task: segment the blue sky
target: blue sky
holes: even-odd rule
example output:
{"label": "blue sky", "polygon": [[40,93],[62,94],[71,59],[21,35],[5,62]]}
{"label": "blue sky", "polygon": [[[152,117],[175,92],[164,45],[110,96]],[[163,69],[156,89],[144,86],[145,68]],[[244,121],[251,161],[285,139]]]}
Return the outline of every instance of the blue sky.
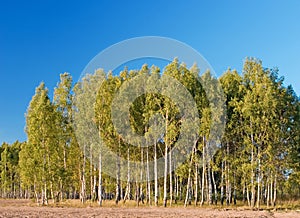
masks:
{"label": "blue sky", "polygon": [[11,143],[17,139],[21,141],[26,140],[26,136],[24,132],[25,120],[24,115],[36,87],[41,81],[45,82],[52,96],[52,91],[59,79],[59,73],[70,72],[76,82],[81,72],[89,61],[99,52],[113,44],[129,38],[148,35],[170,37],[186,43],[194,48],[208,60],[219,76],[229,67],[241,71],[244,57],[256,57],[262,60],[265,67],[278,67],[280,75],[284,76],[287,84],[292,84],[298,95],[300,95],[300,76],[299,72],[300,54],[300,1],[261,1],[257,0],[249,1],[230,0],[226,1],[176,1],[81,1],[55,0],[33,1],[6,1],[0,0],[0,71],[1,75],[0,96],[0,144],[4,141]]}

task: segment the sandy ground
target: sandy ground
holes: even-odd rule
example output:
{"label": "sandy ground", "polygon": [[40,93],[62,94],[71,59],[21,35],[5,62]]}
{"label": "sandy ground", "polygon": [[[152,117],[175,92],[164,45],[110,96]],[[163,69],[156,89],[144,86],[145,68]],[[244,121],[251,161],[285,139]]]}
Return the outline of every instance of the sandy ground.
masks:
{"label": "sandy ground", "polygon": [[238,209],[214,209],[192,208],[168,208],[156,207],[132,208],[118,207],[110,208],[106,207],[100,208],[96,207],[76,208],[43,207],[29,206],[30,202],[23,200],[0,200],[0,217],[66,217],[117,217],[121,218],[136,217],[134,218],[143,217],[147,217],[154,218],[158,217],[181,218],[186,217],[191,218],[193,217],[206,218],[267,218],[271,217],[278,218],[300,218],[300,212],[295,211],[291,212],[267,211],[254,211]]}

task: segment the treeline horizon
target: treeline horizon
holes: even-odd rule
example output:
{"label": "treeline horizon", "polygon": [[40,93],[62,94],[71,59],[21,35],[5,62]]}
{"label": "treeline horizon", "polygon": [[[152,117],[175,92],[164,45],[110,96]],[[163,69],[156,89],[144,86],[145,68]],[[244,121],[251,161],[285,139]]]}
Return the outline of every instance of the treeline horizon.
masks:
{"label": "treeline horizon", "polygon": [[[214,78],[209,71],[199,73],[201,69],[194,65],[189,69],[182,63],[175,59],[162,70],[155,66],[150,67],[146,64],[138,70],[130,70],[126,68],[117,75],[99,69],[93,74],[86,74],[82,80],[74,85],[70,73],[63,73],[54,91],[53,101],[49,96],[48,90],[43,82],[37,87],[26,112],[26,127],[27,141],[21,142],[17,141],[11,144],[3,142],[0,148],[0,198],[15,198],[34,199],[40,205],[47,205],[49,201],[58,202],[67,199],[80,199],[83,204],[88,200],[97,201],[101,207],[104,200],[114,199],[116,204],[130,200],[151,205],[161,205],[165,206],[181,203],[185,205],[236,205],[237,201],[251,208],[259,208],[263,205],[274,208],[279,200],[300,200],[300,100],[291,86],[284,86],[284,78],[280,77],[277,69],[264,68],[261,61],[254,58],[246,58],[242,73],[229,69],[218,79]],[[132,146],[114,127],[111,108],[115,95],[122,85],[141,75],[148,75],[147,83],[154,85],[164,75],[171,77],[180,82],[194,99],[199,117],[195,120],[199,125],[195,139],[187,146],[192,148],[185,161],[176,168],[177,158],[171,151],[180,139],[180,131],[186,118],[180,111],[170,97],[155,93],[145,93],[136,98],[129,108],[129,125],[132,132],[150,139],[152,134],[160,135],[152,129],[151,120],[155,113],[162,117],[164,124],[163,134],[149,146]],[[106,162],[111,157],[94,141],[93,135],[86,135],[90,128],[89,124],[93,124],[106,147],[118,157],[114,162]],[[222,120],[226,119],[224,135],[216,142],[211,135],[213,124],[222,126]],[[209,93],[220,95],[223,91],[225,107],[221,110],[209,100],[213,98]],[[216,152],[211,158],[207,154],[212,143],[218,144]],[[144,163],[143,167],[133,169],[130,162]],[[158,166],[158,158],[163,158],[164,164],[161,170]],[[129,162],[126,168],[121,163],[121,159]],[[80,121],[76,120],[77,112],[81,110]],[[139,86],[132,86],[132,91],[139,90]],[[125,109],[119,104],[120,115]],[[200,81],[205,81],[205,89]],[[159,171],[163,171],[163,176],[159,176]],[[113,173],[106,170],[113,169]]]}

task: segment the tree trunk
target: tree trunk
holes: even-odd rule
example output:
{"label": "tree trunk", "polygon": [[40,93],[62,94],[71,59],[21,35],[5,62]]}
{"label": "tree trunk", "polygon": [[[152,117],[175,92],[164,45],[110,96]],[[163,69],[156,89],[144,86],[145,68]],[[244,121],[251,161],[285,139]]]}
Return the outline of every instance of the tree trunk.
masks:
{"label": "tree trunk", "polygon": [[182,198],[182,194],[183,196],[182,191],[182,185],[183,187],[182,183],[182,179],[181,177],[179,191],[180,195],[179,199],[181,202]]}
{"label": "tree trunk", "polygon": [[220,199],[221,197],[220,201],[221,199],[221,205],[223,205],[224,201],[224,161],[222,161],[221,166],[221,194]]}
{"label": "tree trunk", "polygon": [[93,181],[93,153],[92,151],[93,149],[91,144],[90,151],[90,191],[91,201],[94,201],[94,191],[93,186],[94,188]]}
{"label": "tree trunk", "polygon": [[139,208],[140,199],[139,195],[140,197],[140,190],[138,182],[138,179],[136,179],[136,194],[135,192],[137,205]]}
{"label": "tree trunk", "polygon": [[271,206],[274,207],[273,200],[273,175],[271,176],[270,189],[270,198]]}
{"label": "tree trunk", "polygon": [[186,196],[185,200],[184,207],[186,207],[189,199],[190,197],[191,181],[191,168],[193,157],[193,153],[192,155],[189,166],[189,170],[188,177]]}
{"label": "tree trunk", "polygon": [[277,192],[277,176],[275,173],[274,186],[274,190],[273,199],[272,206],[275,207],[276,206]]}
{"label": "tree trunk", "polygon": [[96,170],[94,167],[94,175],[93,179],[94,177],[93,186],[93,201],[96,201],[97,199],[97,197],[98,193],[96,193],[96,189],[97,179]]}
{"label": "tree trunk", "polygon": [[140,170],[140,188],[139,195],[140,193],[139,197],[143,204],[144,204],[144,200],[143,185],[143,168],[144,164],[143,153],[143,149],[141,146],[141,162],[142,164]]}
{"label": "tree trunk", "polygon": [[198,200],[198,163],[195,163],[195,176],[194,180],[195,188],[195,195],[194,193],[195,199],[195,203],[194,201],[195,206],[197,206]]}
{"label": "tree trunk", "polygon": [[245,203],[245,193],[246,185],[244,181],[243,184],[243,188],[242,193],[243,197],[242,195],[242,201],[244,205]]}
{"label": "tree trunk", "polygon": [[42,198],[42,205],[48,205],[47,192],[47,184],[45,181],[44,185],[42,193],[43,193]]}
{"label": "tree trunk", "polygon": [[155,206],[158,206],[158,179],[157,158],[157,143],[155,140],[154,145],[154,193],[155,191],[154,196],[155,194],[154,198]]}
{"label": "tree trunk", "polygon": [[168,130],[168,111],[166,111],[165,124],[165,129],[166,133],[165,140],[165,153],[164,157],[165,159],[164,176],[164,189],[163,206],[166,207],[167,205],[167,184],[168,168],[168,138],[167,134]]}
{"label": "tree trunk", "polygon": [[126,200],[129,199],[130,199],[130,150],[128,146],[127,153],[127,182],[125,194],[123,200],[124,203],[126,203]]}
{"label": "tree trunk", "polygon": [[165,145],[165,156],[164,154],[165,160],[164,175],[164,190],[163,205],[165,208],[167,205],[167,184],[168,168],[168,147],[166,142]]}
{"label": "tree trunk", "polygon": [[261,164],[260,161],[260,148],[258,148],[258,171],[257,186],[257,207],[259,210],[260,206],[260,193],[261,189],[260,191],[261,185],[261,179],[260,164]]}
{"label": "tree trunk", "polygon": [[121,140],[119,136],[118,150],[117,163],[117,173],[116,178],[117,176],[116,181],[116,196],[115,200],[116,206],[120,200],[120,187],[121,189],[120,182],[120,166],[121,168],[120,163],[120,154]]}
{"label": "tree trunk", "polygon": [[[67,160],[66,162],[67,157],[66,146],[67,145],[63,144],[63,157],[64,171],[67,172]],[[61,198],[58,200],[62,201],[63,200],[64,188],[65,183],[64,185],[62,181],[61,183],[60,191],[61,195]],[[64,175],[63,178],[60,179],[65,182],[66,181],[66,177]]]}
{"label": "tree trunk", "polygon": [[56,197],[55,199],[53,189],[53,184],[51,180],[50,182],[50,194],[52,199],[53,205],[56,201]]}
{"label": "tree trunk", "polygon": [[236,174],[234,171],[234,175],[233,188],[233,196],[234,202],[233,202],[235,206],[236,204],[236,199],[237,201],[236,196]]}
{"label": "tree trunk", "polygon": [[208,164],[208,174],[207,172],[208,178],[208,202],[210,206],[212,203],[212,188],[211,173],[211,167],[209,162]]}
{"label": "tree trunk", "polygon": [[205,149],[205,137],[203,137],[203,145],[202,158],[203,156],[202,161],[202,165],[203,163],[202,170],[202,177],[201,192],[201,201],[200,205],[202,206],[204,202],[204,196],[205,180],[206,164],[205,165],[206,161],[205,154],[206,156]]}
{"label": "tree trunk", "polygon": [[266,199],[267,203],[267,208],[269,208],[270,202],[270,184],[268,181],[267,188],[267,201]]}
{"label": "tree trunk", "polygon": [[151,204],[151,185],[150,176],[149,161],[149,150],[147,146],[147,152],[146,156],[147,160],[145,161],[147,161],[146,165],[147,169],[147,201],[150,206]]}
{"label": "tree trunk", "polygon": [[169,171],[170,187],[169,193],[170,197],[170,206],[172,205],[173,197],[173,187],[172,182],[173,184],[172,177],[172,159],[171,150],[170,148],[169,157]]}
{"label": "tree trunk", "polygon": [[252,149],[251,150],[251,208],[253,208],[255,203],[255,181],[254,164],[254,141],[253,134],[251,134]]}
{"label": "tree trunk", "polygon": [[248,184],[246,189],[247,195],[247,197],[248,207],[251,207],[250,197],[249,194],[249,189]]}
{"label": "tree trunk", "polygon": [[34,180],[34,191],[37,205],[39,206],[39,196],[36,185],[36,177]]}
{"label": "tree trunk", "polygon": [[98,198],[99,206],[102,206],[102,155],[100,150],[99,157],[99,161],[98,165],[99,163],[98,169],[99,173],[98,188]]}
{"label": "tree trunk", "polygon": [[176,181],[176,191],[175,204],[177,204],[177,202],[179,195],[179,176],[177,175],[175,175]]}
{"label": "tree trunk", "polygon": [[[231,187],[229,175],[230,172],[228,160],[226,159],[225,162],[225,172],[226,188],[226,204],[227,206],[230,205],[231,201],[231,190],[230,185]],[[229,144],[228,142],[226,143],[227,147],[226,148],[227,158],[229,157]]]}
{"label": "tree trunk", "polygon": [[84,203],[85,203],[86,199],[86,187],[85,172],[86,161],[85,148],[85,144],[84,146],[83,161],[83,163],[81,173],[81,202]]}
{"label": "tree trunk", "polygon": [[217,186],[215,180],[214,172],[212,169],[212,178],[214,189],[214,201],[215,205],[217,205],[218,195]]}

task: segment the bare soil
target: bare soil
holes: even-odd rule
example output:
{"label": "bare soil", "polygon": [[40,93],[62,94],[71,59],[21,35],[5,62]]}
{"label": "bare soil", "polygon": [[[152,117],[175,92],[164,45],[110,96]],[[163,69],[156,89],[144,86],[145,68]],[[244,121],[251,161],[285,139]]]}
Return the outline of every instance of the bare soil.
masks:
{"label": "bare soil", "polygon": [[153,207],[127,207],[123,206],[105,207],[96,207],[92,206],[84,207],[77,207],[47,206],[39,207],[27,200],[2,200],[0,202],[0,217],[48,217],[105,217],[109,218],[111,217],[126,218],[133,217],[137,218],[142,217],[158,218],[156,217],[182,218],[186,217],[191,218],[195,217],[204,218],[272,218],[300,218],[300,211],[253,211],[242,208],[230,209],[219,209],[195,208],[171,207],[173,208]]}

